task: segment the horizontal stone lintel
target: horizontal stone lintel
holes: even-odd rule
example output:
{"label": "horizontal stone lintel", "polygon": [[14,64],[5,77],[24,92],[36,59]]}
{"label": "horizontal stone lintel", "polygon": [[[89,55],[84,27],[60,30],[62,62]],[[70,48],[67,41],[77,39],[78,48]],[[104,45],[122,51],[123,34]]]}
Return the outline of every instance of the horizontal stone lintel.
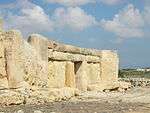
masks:
{"label": "horizontal stone lintel", "polygon": [[54,51],[49,50],[48,53],[48,59],[50,60],[65,61],[70,61],[75,62],[82,61],[86,61],[90,63],[99,63],[101,60],[101,58],[97,56],[84,55],[78,54],[66,53],[62,52]]}
{"label": "horizontal stone lintel", "polygon": [[116,51],[114,50],[100,50],[94,49],[82,48],[70,45],[59,43],[54,41],[50,41],[49,39],[48,48],[49,49],[53,49],[55,51],[61,52],[65,52],[69,53],[76,54],[88,55],[101,57],[102,53],[103,52],[107,52],[116,53]]}

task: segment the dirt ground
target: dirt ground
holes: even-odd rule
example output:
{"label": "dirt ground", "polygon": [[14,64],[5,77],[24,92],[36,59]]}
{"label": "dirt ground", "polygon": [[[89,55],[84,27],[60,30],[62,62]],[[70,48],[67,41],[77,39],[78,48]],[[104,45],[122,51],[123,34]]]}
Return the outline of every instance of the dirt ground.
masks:
{"label": "dirt ground", "polygon": [[3,113],[150,113],[150,87],[146,87],[142,88],[135,88],[128,91],[124,93],[122,92],[88,92],[84,93],[79,96],[71,98],[70,100],[66,101],[51,103],[47,103],[43,105],[23,105],[4,107],[0,107],[0,113],[2,112]]}

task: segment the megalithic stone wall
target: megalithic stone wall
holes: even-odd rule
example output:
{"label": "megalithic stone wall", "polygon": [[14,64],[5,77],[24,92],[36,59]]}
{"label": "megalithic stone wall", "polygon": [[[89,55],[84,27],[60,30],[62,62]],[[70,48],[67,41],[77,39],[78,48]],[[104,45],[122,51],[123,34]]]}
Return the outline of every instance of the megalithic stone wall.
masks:
{"label": "megalithic stone wall", "polygon": [[58,96],[59,98],[66,97],[70,97],[75,94],[75,90],[85,91],[90,90],[101,90],[117,88],[119,87],[118,76],[118,69],[119,59],[117,54],[115,51],[107,50],[99,50],[82,48],[64,44],[49,40],[47,38],[37,34],[30,35],[27,42],[24,38],[23,40],[21,33],[18,31],[13,30],[8,32],[0,31],[0,89],[13,88],[18,90],[18,89],[22,88],[25,92],[26,90],[32,94],[30,95],[43,95],[44,91],[44,98],[50,100]]}
{"label": "megalithic stone wall", "polygon": [[115,51],[107,50],[101,50],[82,48],[64,44],[49,40],[45,37],[38,34],[34,34],[30,35],[27,41],[23,38],[20,32],[15,30],[9,31],[7,32],[0,30],[0,91],[7,89],[8,92],[3,91],[3,93],[0,97],[0,103],[16,104],[25,102],[29,103],[38,102],[47,102],[69,98],[70,98],[81,91],[94,90],[98,91],[102,91],[106,89],[113,89],[124,86],[118,82],[118,69],[119,59],[117,54]]}

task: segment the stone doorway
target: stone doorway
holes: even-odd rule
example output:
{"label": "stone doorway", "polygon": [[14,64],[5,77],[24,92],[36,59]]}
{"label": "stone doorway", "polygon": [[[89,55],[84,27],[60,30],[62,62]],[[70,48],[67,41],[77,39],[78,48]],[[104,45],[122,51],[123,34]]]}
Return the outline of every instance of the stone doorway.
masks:
{"label": "stone doorway", "polygon": [[77,61],[75,62],[74,63],[74,70],[75,76],[77,74],[80,69],[81,65],[82,65],[82,61]]}

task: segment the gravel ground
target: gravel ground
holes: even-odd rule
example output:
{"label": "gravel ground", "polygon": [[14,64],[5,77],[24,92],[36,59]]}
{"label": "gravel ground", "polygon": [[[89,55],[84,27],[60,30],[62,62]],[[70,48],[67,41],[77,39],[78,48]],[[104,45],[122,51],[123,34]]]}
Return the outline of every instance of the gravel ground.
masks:
{"label": "gravel ground", "polygon": [[106,92],[108,93],[102,92],[88,92],[84,93],[77,97],[74,97],[67,101],[51,103],[47,103],[42,105],[23,105],[4,107],[0,107],[0,113],[150,113],[150,87],[147,87],[143,88],[135,88],[128,91],[124,93],[118,92]]}

